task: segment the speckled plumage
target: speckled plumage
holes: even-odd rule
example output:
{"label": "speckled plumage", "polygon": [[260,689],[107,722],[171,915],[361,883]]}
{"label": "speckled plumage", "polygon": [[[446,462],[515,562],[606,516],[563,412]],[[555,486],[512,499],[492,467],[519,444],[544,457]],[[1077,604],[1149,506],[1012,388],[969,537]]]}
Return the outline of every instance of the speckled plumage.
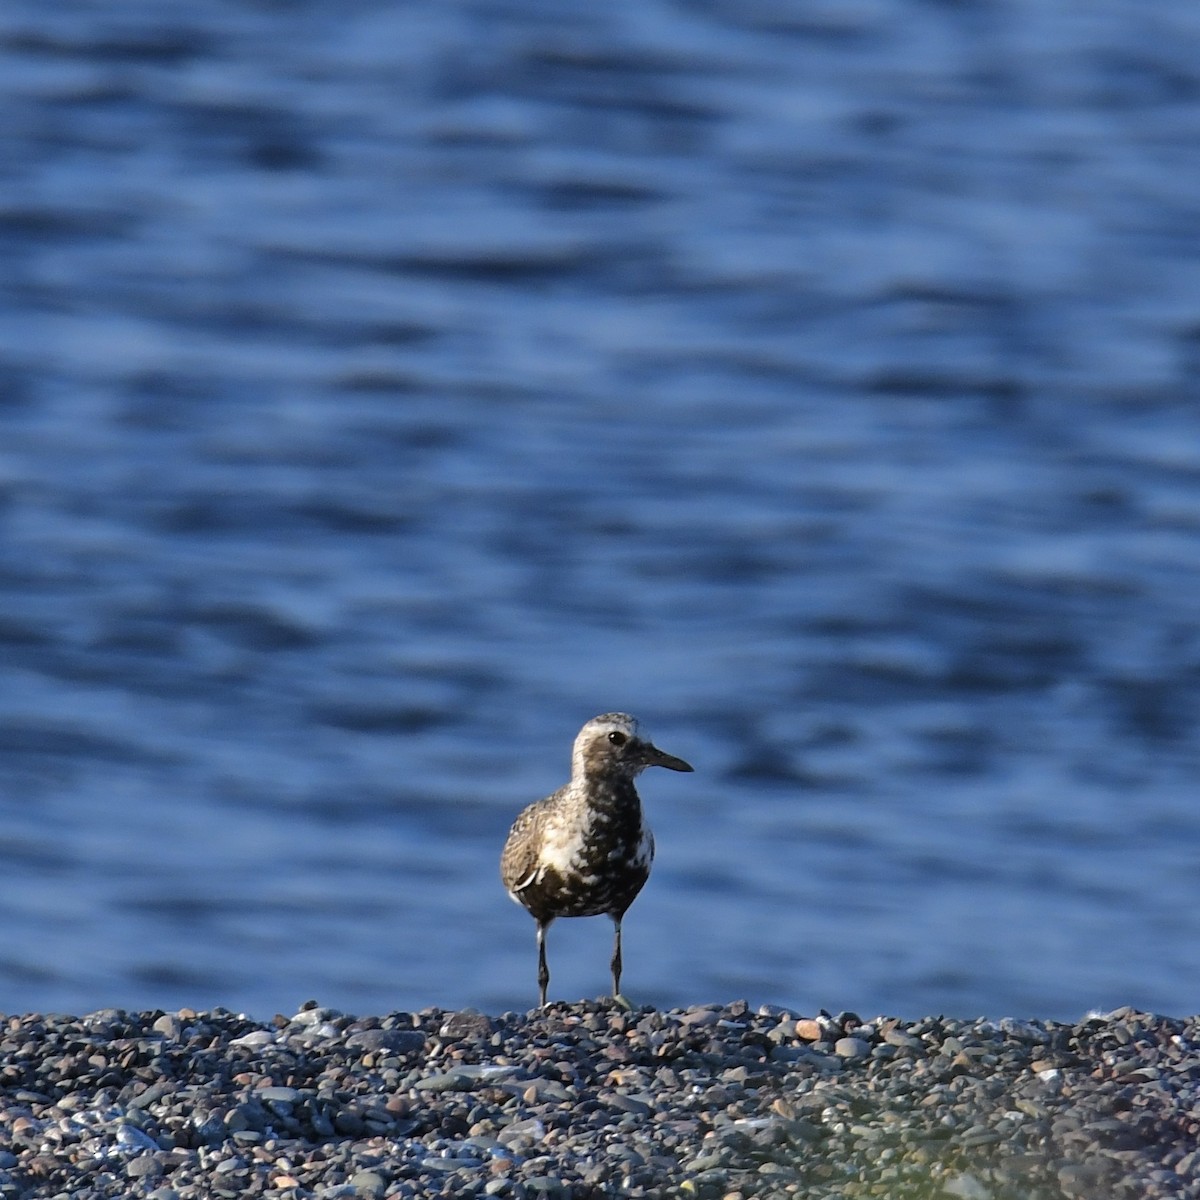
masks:
{"label": "speckled plumage", "polygon": [[574,742],[571,781],[551,795],[525,808],[512,826],[501,857],[501,878],[511,898],[528,910],[538,924],[540,1004],[545,1005],[549,975],[545,957],[545,931],[555,918],[607,915],[614,921],[615,937],[612,967],[614,995],[619,995],[621,967],[621,920],[648,878],[654,854],[653,836],[645,822],[634,779],[647,766],[657,765],[681,772],[693,770],[685,761],[666,754],[639,736],[637,720],[625,713],[607,713],[586,722]]}

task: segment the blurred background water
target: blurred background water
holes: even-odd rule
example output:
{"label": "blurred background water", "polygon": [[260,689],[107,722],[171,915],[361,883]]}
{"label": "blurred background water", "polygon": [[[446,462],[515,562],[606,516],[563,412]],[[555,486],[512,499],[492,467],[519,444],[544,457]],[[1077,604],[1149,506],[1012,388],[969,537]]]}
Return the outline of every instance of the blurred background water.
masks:
{"label": "blurred background water", "polygon": [[[533,922],[503,896],[495,860],[515,812],[565,781],[574,732],[595,712],[625,708],[697,773],[642,778],[659,861],[626,926],[626,989],[633,1000],[667,1006],[736,998],[868,1013],[1075,1016],[1096,1005],[1194,1012],[1200,959],[1200,606],[1200,7],[1187,0],[971,0],[499,2],[10,0],[0,18],[0,1009],[223,1006],[266,1017],[311,997],[358,1013],[427,1006],[527,1009],[535,999]],[[607,988],[608,922],[560,922],[550,935],[553,996],[575,999]]]}

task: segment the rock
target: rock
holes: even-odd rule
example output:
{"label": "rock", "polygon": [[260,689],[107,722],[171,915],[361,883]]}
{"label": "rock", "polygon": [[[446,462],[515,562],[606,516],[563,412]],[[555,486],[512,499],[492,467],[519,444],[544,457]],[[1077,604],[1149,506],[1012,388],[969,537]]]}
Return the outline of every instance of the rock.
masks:
{"label": "rock", "polygon": [[435,1074],[419,1078],[412,1085],[415,1089],[434,1092],[461,1090],[468,1090],[474,1086],[474,1079],[467,1073],[448,1072]]}
{"label": "rock", "polygon": [[351,1187],[357,1195],[371,1197],[372,1199],[383,1196],[387,1188],[387,1182],[383,1176],[374,1170],[363,1170],[353,1175],[349,1181]]}
{"label": "rock", "polygon": [[178,1041],[181,1035],[183,1026],[179,1017],[174,1014],[164,1014],[156,1019],[152,1025],[152,1029],[163,1036],[167,1041]]}
{"label": "rock", "polygon": [[425,1035],[419,1031],[413,1030],[381,1029],[367,1029],[351,1034],[346,1043],[348,1049],[375,1054],[386,1053],[406,1055],[419,1053],[425,1046]]}
{"label": "rock", "polygon": [[125,1167],[126,1174],[132,1178],[144,1178],[160,1176],[163,1172],[162,1164],[151,1154],[142,1154],[130,1160]]}
{"label": "rock", "polygon": [[452,1014],[448,1017],[439,1030],[439,1036],[446,1038],[484,1039],[490,1037],[495,1027],[494,1022],[485,1015],[470,1009],[466,1009]]}

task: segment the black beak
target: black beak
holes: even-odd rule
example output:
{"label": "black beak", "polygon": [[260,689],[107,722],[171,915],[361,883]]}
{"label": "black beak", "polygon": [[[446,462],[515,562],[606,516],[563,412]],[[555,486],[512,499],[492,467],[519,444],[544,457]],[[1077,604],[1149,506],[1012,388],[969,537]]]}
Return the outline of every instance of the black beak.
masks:
{"label": "black beak", "polygon": [[693,767],[685,761],[677,757],[665,753],[650,743],[644,743],[642,754],[644,762],[648,765],[659,766],[679,772],[693,772]]}

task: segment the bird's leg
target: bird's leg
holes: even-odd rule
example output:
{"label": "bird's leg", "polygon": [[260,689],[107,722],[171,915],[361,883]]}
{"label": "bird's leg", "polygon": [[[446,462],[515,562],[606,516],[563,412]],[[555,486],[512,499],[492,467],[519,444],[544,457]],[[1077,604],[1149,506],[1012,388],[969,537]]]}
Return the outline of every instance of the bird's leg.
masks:
{"label": "bird's leg", "polygon": [[548,922],[537,921],[537,938],[539,954],[538,975],[538,981],[540,992],[540,998],[539,1003],[540,1007],[545,1007],[547,1002],[547,990],[550,976],[546,958],[545,939]]}
{"label": "bird's leg", "polygon": [[621,995],[620,988],[620,980],[622,968],[621,934],[622,918],[614,915],[613,919],[615,931],[614,947],[611,965],[613,984],[613,996],[618,999]]}

